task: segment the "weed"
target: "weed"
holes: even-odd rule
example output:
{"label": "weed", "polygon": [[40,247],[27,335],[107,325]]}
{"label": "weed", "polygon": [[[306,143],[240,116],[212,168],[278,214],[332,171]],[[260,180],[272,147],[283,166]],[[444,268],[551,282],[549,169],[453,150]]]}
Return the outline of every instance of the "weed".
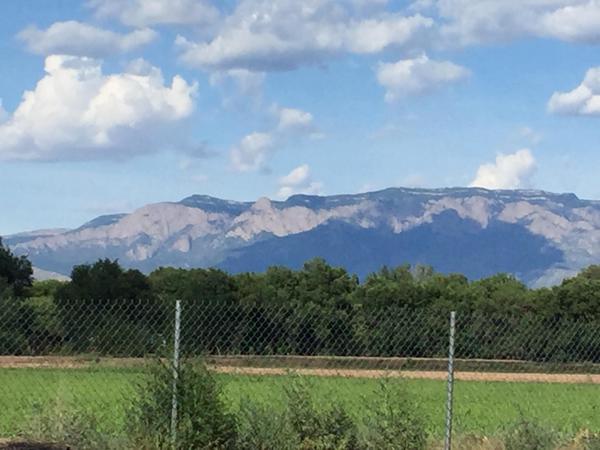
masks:
{"label": "weed", "polygon": [[558,440],[558,436],[554,431],[535,422],[522,419],[509,429],[505,438],[505,450],[551,450],[556,447]]}
{"label": "weed", "polygon": [[287,401],[287,414],[292,428],[298,437],[300,450],[353,450],[358,448],[357,427],[351,418],[341,405],[337,404],[327,405],[318,408],[313,397],[310,380],[298,377],[293,379],[285,389]]}
{"label": "weed", "polygon": [[425,422],[422,415],[405,391],[398,385],[393,386],[382,380],[376,395],[369,405],[365,423],[366,432],[364,438],[365,448],[376,450],[421,450],[426,448],[427,442],[427,435],[425,429]]}
{"label": "weed", "polygon": [[[234,416],[228,412],[222,399],[221,387],[202,363],[182,362],[178,371],[177,392],[178,411],[176,449],[234,449],[237,435],[237,424]],[[173,388],[173,370],[168,364],[158,361],[151,367],[148,379],[140,383],[137,397],[131,410],[129,428],[138,448],[171,448],[171,412]]]}

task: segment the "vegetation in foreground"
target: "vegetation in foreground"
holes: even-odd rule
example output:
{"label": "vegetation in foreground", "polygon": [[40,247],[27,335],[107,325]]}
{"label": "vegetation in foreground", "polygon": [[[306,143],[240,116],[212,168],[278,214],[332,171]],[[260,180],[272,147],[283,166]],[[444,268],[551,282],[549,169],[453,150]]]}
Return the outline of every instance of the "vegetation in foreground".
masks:
{"label": "vegetation in foreground", "polygon": [[[47,416],[46,425],[65,419],[64,428],[75,427],[79,423],[68,418],[92,417],[93,428],[100,434],[110,436],[128,436],[128,420],[132,399],[137,391],[136,387],[146,385],[148,371],[136,369],[0,369],[0,382],[5,393],[0,400],[0,436],[14,437],[23,431],[23,423],[44,424],[40,417]],[[524,417],[553,431],[564,442],[582,430],[600,431],[600,417],[597,413],[598,386],[531,383],[457,382],[455,393],[455,429],[458,441],[462,439],[475,442],[486,436],[489,443],[505,437],[505,431]],[[224,410],[235,416],[240,436],[250,436],[250,430],[266,439],[276,439],[282,435],[277,431],[289,426],[285,420],[290,376],[215,375],[214,379]],[[359,429],[369,428],[369,417],[382,394],[380,381],[372,379],[317,377],[306,377],[304,388],[315,401],[308,406],[317,410],[331,410],[332,404],[349,416]],[[414,417],[430,442],[437,442],[443,437],[445,382],[429,380],[401,380],[389,379],[387,384],[392,406],[401,408],[405,405],[418,411]],[[170,413],[170,383],[162,392],[161,412],[165,402]],[[164,381],[171,380],[170,373],[163,372]],[[141,399],[159,398],[154,394]],[[254,440],[247,440],[245,445],[251,446]],[[36,404],[28,403],[31,398],[36,398]],[[280,424],[270,429],[271,422]],[[164,421],[158,428],[168,426]]]}

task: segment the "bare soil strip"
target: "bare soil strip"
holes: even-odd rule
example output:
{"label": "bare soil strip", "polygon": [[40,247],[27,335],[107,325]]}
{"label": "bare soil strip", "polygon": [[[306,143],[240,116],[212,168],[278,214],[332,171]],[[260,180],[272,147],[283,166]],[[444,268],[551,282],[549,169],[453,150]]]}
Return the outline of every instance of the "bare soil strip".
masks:
{"label": "bare soil strip", "polygon": [[[211,366],[210,368],[218,373],[264,376],[269,375],[285,375],[290,373],[302,375],[329,377],[376,378],[397,378],[443,380],[447,379],[447,373],[442,371],[412,371],[380,370],[316,369],[300,369],[268,368],[225,366]],[[483,372],[455,372],[454,376],[456,380],[467,381],[528,382],[563,383],[574,384],[600,384],[600,375],[594,374],[561,374],[527,373]]]}
{"label": "bare soil strip", "polygon": [[71,369],[102,367],[113,368],[123,368],[141,366],[149,361],[143,358],[94,358],[55,356],[0,356],[0,368],[46,368]]}
{"label": "bare soil strip", "polygon": [[[329,377],[372,378],[396,378],[446,380],[447,372],[436,367],[435,370],[403,370],[379,368],[347,368],[313,367],[314,362],[320,360],[325,363],[324,358],[300,357],[292,357],[292,359],[305,358],[311,367],[296,367],[296,364],[291,364],[292,367],[261,367],[254,365],[261,359],[257,357],[249,358],[254,362],[248,365],[243,364],[246,358],[212,357],[209,361],[209,368],[218,373],[261,376],[294,374]],[[113,358],[46,356],[41,357],[25,356],[0,356],[0,369],[29,368],[69,369],[104,368],[131,368],[140,367],[149,362],[149,359],[139,358]],[[600,384],[600,373],[561,373],[485,371],[457,370],[455,374],[455,379],[461,381],[535,382],[578,384]],[[369,359],[361,358],[360,360],[366,363]],[[285,362],[286,358],[282,358],[281,362]]]}

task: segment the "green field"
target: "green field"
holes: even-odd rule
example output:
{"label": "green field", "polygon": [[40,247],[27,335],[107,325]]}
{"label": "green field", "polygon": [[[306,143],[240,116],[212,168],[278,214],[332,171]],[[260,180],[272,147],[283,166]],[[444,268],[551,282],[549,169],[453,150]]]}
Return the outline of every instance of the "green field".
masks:
{"label": "green field", "polygon": [[[74,405],[79,409],[93,414],[104,431],[114,433],[121,432],[129,403],[135,394],[135,386],[144,376],[141,368],[119,369],[109,368],[87,369],[0,369],[0,437],[16,436],[33,417],[41,411],[45,414],[58,414]],[[463,382],[455,384],[455,429],[457,433],[495,434],[521,417],[538,420],[564,433],[572,434],[583,427],[600,432],[600,385],[490,382]],[[234,410],[246,399],[265,402],[274,408],[283,408],[283,386],[290,381],[288,376],[217,375],[223,384],[227,401]],[[378,381],[373,379],[330,377],[310,377],[317,401],[325,403],[334,400],[342,402],[354,416],[360,417],[378,387]],[[408,380],[392,379],[389,383],[398,383],[418,404],[425,418],[432,437],[440,437],[443,432],[446,387],[444,382],[428,380]]]}

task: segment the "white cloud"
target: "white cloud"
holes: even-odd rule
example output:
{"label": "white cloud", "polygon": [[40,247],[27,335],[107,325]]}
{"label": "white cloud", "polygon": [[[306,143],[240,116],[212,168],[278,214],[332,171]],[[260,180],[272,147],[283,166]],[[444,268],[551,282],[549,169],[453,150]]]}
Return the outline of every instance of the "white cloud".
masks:
{"label": "white cloud", "polygon": [[[550,38],[573,42],[596,43],[600,41],[600,2],[596,0],[522,0],[518,1],[496,0],[438,0],[436,4],[438,14],[442,21],[441,30],[442,45],[470,45],[495,42],[501,42],[529,36]],[[426,4],[430,2],[416,2]]]}
{"label": "white cloud", "polygon": [[416,95],[428,92],[444,85],[457,82],[466,78],[470,73],[468,69],[448,61],[439,61],[431,60],[424,54],[416,58],[401,60],[394,63],[380,63],[376,73],[378,81],[386,90],[385,98],[389,103],[410,95]]}
{"label": "white cloud", "polygon": [[181,60],[192,66],[213,70],[245,69],[255,71],[290,70],[306,64],[318,64],[344,53],[371,54],[388,48],[405,46],[419,38],[421,34],[433,27],[433,20],[419,15],[406,16],[400,13],[371,12],[370,8],[358,14],[348,7],[348,3],[331,0],[280,0],[276,2],[268,0],[241,0],[231,14],[224,19],[216,34],[210,39],[193,42],[180,35],[176,41],[182,52]]}
{"label": "white cloud", "polygon": [[103,18],[115,18],[127,26],[141,27],[155,25],[212,25],[219,19],[219,10],[208,1],[204,0],[89,0],[88,5],[95,10],[96,16]]}
{"label": "white cloud", "polygon": [[274,149],[275,145],[275,141],[273,137],[270,133],[254,132],[243,138],[237,146],[232,149],[230,155],[232,164],[234,169],[241,172],[254,171],[264,168],[265,163],[268,156]]}
{"label": "white cloud", "polygon": [[489,163],[481,165],[478,170],[475,178],[469,186],[480,187],[491,189],[515,189],[527,186],[531,176],[535,170],[536,162],[534,157],[529,149],[521,149],[512,154],[499,154],[494,163]]}
{"label": "white cloud", "polygon": [[172,79],[171,85],[166,85],[159,69],[139,61],[127,72],[108,75],[102,73],[101,62],[91,58],[59,55],[50,55],[45,60],[45,75],[31,91],[26,91],[19,106],[0,127],[0,160],[38,160],[124,158],[135,154],[156,151],[161,144],[160,133],[192,113],[197,85],[188,83],[178,75]]}
{"label": "white cloud", "polygon": [[43,55],[56,54],[66,54],[70,55],[99,57],[108,55],[115,52],[127,52],[149,43],[156,38],[157,34],[152,30],[148,28],[139,29],[126,34],[122,34],[96,27],[85,23],[75,21],[55,22],[45,31],[34,26],[27,27],[16,36],[27,45],[28,50],[34,53]]}
{"label": "white cloud", "polygon": [[294,169],[289,173],[279,179],[279,184],[286,186],[296,187],[306,183],[310,175],[310,167],[306,164],[302,164],[304,165],[299,166]]}
{"label": "white cloud", "polygon": [[591,0],[586,2],[563,2],[569,4],[543,15],[540,21],[540,34],[544,34],[562,40],[574,42],[600,43],[600,3],[596,0]]}
{"label": "white cloud", "polygon": [[315,130],[314,122],[312,114],[298,109],[290,108],[280,108],[278,111],[279,121],[278,126],[278,130],[284,132],[311,132]]}
{"label": "white cloud", "polygon": [[596,67],[588,70],[581,84],[574,89],[568,92],[555,92],[550,99],[548,103],[548,110],[553,113],[572,115],[588,115],[593,116],[600,115],[600,67]]}
{"label": "white cloud", "polygon": [[294,108],[283,108],[275,105],[271,109],[278,123],[268,132],[254,132],[244,137],[230,152],[230,158],[234,169],[241,172],[264,170],[269,156],[278,147],[283,147],[290,139],[307,137],[312,138],[321,136],[314,123],[313,114]]}
{"label": "white cloud", "polygon": [[432,24],[431,19],[426,18],[418,15],[410,17],[392,14],[374,19],[368,19],[360,20],[350,23],[346,32],[345,41],[345,50],[353,53],[362,54],[368,54],[377,53],[391,46],[404,44],[410,41],[414,36],[416,32],[428,27]]}
{"label": "white cloud", "polygon": [[301,193],[308,194],[317,194],[321,193],[323,185],[321,182],[313,181],[310,172],[310,168],[308,164],[304,164],[295,168],[289,173],[279,179],[279,189],[276,195],[279,198],[285,199],[292,195]]}

